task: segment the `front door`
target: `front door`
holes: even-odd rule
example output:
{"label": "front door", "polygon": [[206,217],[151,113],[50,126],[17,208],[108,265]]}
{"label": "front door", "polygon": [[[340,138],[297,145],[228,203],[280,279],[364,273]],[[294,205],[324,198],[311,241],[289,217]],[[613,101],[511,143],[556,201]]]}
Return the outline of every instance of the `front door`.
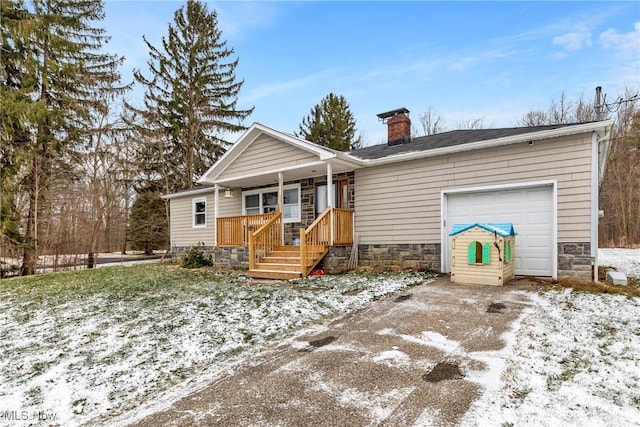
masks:
{"label": "front door", "polygon": [[[333,205],[335,208],[348,209],[349,207],[349,202],[348,179],[342,179],[333,182],[333,187],[334,201]],[[316,185],[315,200],[315,209],[316,217],[322,213],[327,207],[327,183]]]}

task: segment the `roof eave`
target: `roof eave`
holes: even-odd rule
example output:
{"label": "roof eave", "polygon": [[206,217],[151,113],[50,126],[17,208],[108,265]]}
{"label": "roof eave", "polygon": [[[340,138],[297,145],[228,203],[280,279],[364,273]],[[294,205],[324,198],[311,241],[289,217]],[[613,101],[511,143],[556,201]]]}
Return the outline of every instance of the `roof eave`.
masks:
{"label": "roof eave", "polygon": [[388,156],[375,159],[365,159],[357,158],[364,165],[369,166],[385,164],[429,157],[451,154],[461,152],[507,145],[529,141],[535,141],[591,132],[598,129],[606,129],[613,125],[613,121],[609,120],[606,121],[594,122],[529,133],[469,143],[423,151],[417,151]]}
{"label": "roof eave", "polygon": [[206,193],[212,192],[216,191],[214,186],[208,186],[201,188],[196,188],[169,194],[163,195],[162,194],[161,199],[168,200],[180,197],[189,196]]}

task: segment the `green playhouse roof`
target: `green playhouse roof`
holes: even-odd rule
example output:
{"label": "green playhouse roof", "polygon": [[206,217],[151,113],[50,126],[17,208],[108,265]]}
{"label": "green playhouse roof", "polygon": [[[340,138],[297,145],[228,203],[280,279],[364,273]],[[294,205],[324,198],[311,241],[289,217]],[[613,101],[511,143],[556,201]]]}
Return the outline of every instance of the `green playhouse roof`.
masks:
{"label": "green playhouse roof", "polygon": [[453,236],[459,234],[472,228],[476,226],[485,230],[491,233],[494,233],[502,237],[515,236],[516,234],[512,223],[474,223],[470,224],[454,224],[448,236]]}

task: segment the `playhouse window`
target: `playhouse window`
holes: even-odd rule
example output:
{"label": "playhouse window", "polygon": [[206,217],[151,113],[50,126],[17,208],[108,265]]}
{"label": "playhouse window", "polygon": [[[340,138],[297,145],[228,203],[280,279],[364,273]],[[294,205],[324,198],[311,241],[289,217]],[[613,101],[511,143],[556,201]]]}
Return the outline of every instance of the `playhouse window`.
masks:
{"label": "playhouse window", "polygon": [[469,244],[468,251],[468,264],[490,264],[490,253],[491,247],[490,243],[483,244],[478,241],[474,241]]}
{"label": "playhouse window", "polygon": [[511,247],[512,242],[508,240],[506,240],[504,246],[504,255],[505,263],[507,263],[511,262],[512,258],[512,245]]}

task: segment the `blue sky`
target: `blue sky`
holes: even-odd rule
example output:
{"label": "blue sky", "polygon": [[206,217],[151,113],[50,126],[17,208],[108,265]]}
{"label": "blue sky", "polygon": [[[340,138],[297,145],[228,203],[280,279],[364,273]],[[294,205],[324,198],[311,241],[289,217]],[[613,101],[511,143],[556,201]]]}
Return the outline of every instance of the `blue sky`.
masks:
{"label": "blue sky", "polygon": [[[416,126],[420,115],[431,107],[442,117],[448,130],[464,119],[483,118],[486,127],[510,127],[530,109],[545,108],[564,91],[569,99],[576,99],[582,94],[591,102],[597,85],[613,100],[628,86],[640,91],[640,2],[609,1],[569,2],[444,2],[422,1],[399,2],[383,1],[274,2],[210,1],[208,7],[216,10],[223,37],[240,60],[235,74],[246,81],[238,97],[241,108],[255,106],[255,111],[245,124],[256,122],[290,133],[296,131],[303,117],[329,92],[345,96],[368,145],[384,142],[387,127],[378,121],[375,114],[405,106]],[[145,71],[148,52],[142,40],[143,34],[157,47],[181,2],[167,1],[106,1],[104,26],[112,37],[108,51],[126,56],[123,78],[130,82],[134,67]],[[132,103],[141,102],[143,92],[137,90],[129,96]]]}

